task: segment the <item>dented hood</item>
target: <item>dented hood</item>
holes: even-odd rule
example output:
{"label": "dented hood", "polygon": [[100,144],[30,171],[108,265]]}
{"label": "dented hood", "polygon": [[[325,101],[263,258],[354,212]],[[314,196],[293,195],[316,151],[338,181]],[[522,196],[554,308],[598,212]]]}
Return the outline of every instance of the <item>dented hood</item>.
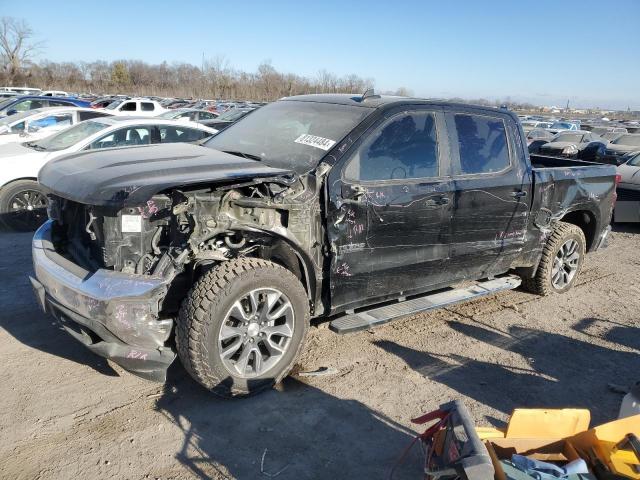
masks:
{"label": "dented hood", "polygon": [[247,159],[201,146],[189,144],[166,144],[94,151],[64,156],[49,162],[39,171],[38,180],[46,189],[61,197],[85,204],[118,207],[142,204],[153,195],[171,187],[177,188],[203,183],[244,181],[261,177],[270,177],[291,174],[288,170],[270,167],[258,161]]}

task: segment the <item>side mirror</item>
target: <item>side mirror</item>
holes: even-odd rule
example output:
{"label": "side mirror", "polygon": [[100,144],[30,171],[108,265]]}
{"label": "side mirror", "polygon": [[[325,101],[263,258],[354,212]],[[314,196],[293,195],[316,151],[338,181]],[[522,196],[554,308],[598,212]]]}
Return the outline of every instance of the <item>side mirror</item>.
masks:
{"label": "side mirror", "polygon": [[18,113],[16,109],[12,109],[7,111],[7,116],[10,116],[15,114]]}

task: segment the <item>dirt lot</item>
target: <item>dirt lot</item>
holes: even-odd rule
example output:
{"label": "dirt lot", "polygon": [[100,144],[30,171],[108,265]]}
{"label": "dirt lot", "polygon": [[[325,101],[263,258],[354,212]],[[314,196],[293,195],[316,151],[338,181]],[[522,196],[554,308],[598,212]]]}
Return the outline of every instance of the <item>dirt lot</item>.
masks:
{"label": "dirt lot", "polygon": [[[396,322],[375,330],[339,337],[323,326],[313,329],[299,369],[306,372],[324,366],[338,369],[334,376],[288,378],[281,388],[249,399],[226,401],[213,397],[193,383],[178,363],[172,366],[167,385],[154,384],[133,376],[92,355],[56,326],[37,309],[26,274],[31,270],[29,234],[0,233],[0,306],[0,345],[4,366],[0,373],[0,477],[4,479],[93,478],[141,479],[232,478],[251,479],[268,478],[262,470],[280,479],[362,479],[387,478],[389,470],[410,439],[410,419],[451,399],[463,399],[480,425],[499,425],[514,406],[590,407],[594,423],[614,418],[621,398],[607,389],[608,382],[626,385],[640,379],[640,288],[638,284],[640,228],[626,227],[615,233],[608,249],[589,256],[578,286],[566,295],[541,298],[517,291]],[[419,479],[417,451],[395,478]]]}

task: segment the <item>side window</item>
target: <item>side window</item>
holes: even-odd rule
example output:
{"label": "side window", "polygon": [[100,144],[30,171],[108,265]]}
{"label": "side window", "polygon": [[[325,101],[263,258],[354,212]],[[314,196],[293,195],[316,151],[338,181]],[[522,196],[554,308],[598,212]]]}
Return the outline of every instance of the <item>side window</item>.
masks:
{"label": "side window", "polygon": [[11,133],[20,133],[24,132],[25,127],[26,123],[27,122],[23,121],[19,123],[12,126],[11,129]]}
{"label": "side window", "polygon": [[58,107],[75,106],[73,103],[64,101],[54,100],[48,100],[48,103],[50,107]]}
{"label": "side window", "polygon": [[381,181],[395,179],[409,179],[435,177],[439,176],[439,166],[435,114],[428,112],[413,112],[395,116],[389,119],[368,136],[351,158],[345,172],[345,177],[349,179],[368,181]]}
{"label": "side window", "polygon": [[510,163],[510,157],[505,124],[503,119],[478,115],[462,114],[454,114],[454,121],[457,134],[460,165],[455,169],[454,174],[475,174],[496,172],[505,169]]}
{"label": "side window", "polygon": [[191,142],[204,138],[203,134],[200,130],[170,126],[159,126],[160,134],[160,143],[168,143]]}
{"label": "side window", "polygon": [[141,110],[144,111],[153,111],[155,108],[154,104],[149,102],[142,102],[141,105]]}
{"label": "side window", "polygon": [[90,119],[95,118],[106,116],[106,114],[102,112],[96,111],[79,111],[78,114],[79,121],[82,121]]}
{"label": "side window", "polygon": [[89,148],[93,149],[120,147],[139,145],[146,145],[150,143],[150,132],[148,127],[130,127],[118,130],[99,139],[93,142]]}
{"label": "side window", "polygon": [[44,128],[57,127],[64,127],[72,125],[72,114],[70,113],[63,114],[53,115],[38,119],[29,123],[29,131],[34,132]]}
{"label": "side window", "polygon": [[206,120],[215,119],[215,117],[212,113],[206,112],[200,112],[199,115],[199,119],[202,120]]}
{"label": "side window", "polygon": [[13,107],[9,108],[9,110],[16,110],[17,112],[21,112],[44,107],[44,102],[40,100],[24,100],[14,105]]}
{"label": "side window", "polygon": [[120,110],[123,111],[136,111],[137,109],[136,102],[126,102],[122,107]]}

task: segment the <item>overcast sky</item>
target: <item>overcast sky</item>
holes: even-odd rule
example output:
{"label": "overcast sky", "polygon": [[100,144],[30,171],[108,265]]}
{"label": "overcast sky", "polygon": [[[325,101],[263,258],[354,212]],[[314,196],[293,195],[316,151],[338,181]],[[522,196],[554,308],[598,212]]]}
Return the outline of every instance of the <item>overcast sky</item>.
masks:
{"label": "overcast sky", "polygon": [[261,62],[268,59],[277,70],[314,77],[321,68],[339,75],[352,73],[375,80],[377,90],[394,90],[402,85],[419,97],[510,98],[545,105],[565,105],[568,99],[573,107],[640,108],[640,50],[639,46],[640,0],[547,0],[525,1],[511,0],[371,1],[206,1],[67,1],[63,2],[0,0],[0,15],[24,18],[47,45],[41,57],[55,61],[137,59],[152,63],[180,61],[200,65],[203,58],[224,57],[232,67],[253,72]]}

